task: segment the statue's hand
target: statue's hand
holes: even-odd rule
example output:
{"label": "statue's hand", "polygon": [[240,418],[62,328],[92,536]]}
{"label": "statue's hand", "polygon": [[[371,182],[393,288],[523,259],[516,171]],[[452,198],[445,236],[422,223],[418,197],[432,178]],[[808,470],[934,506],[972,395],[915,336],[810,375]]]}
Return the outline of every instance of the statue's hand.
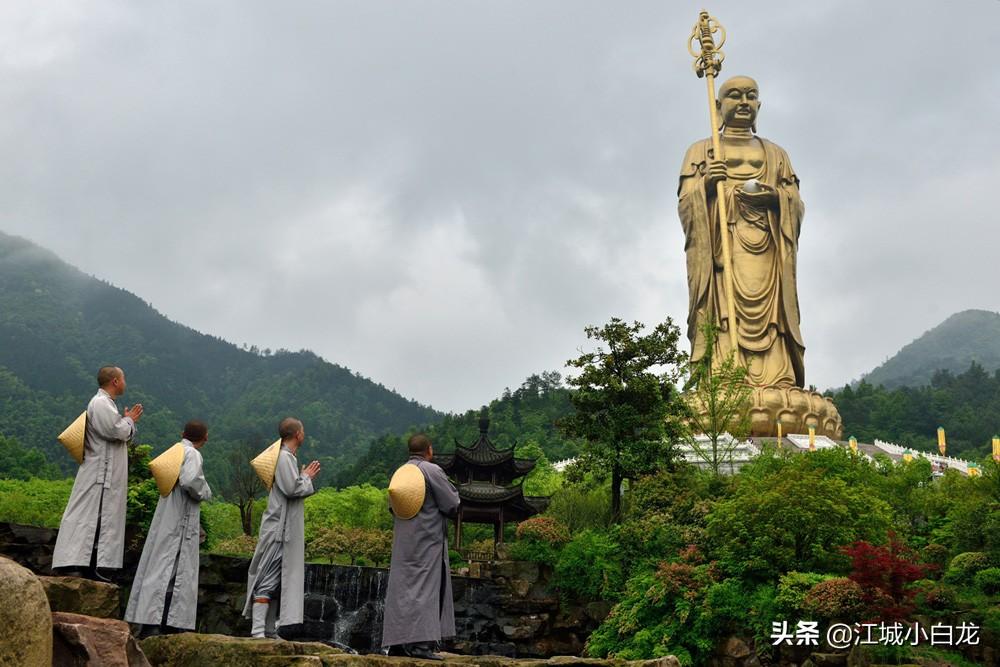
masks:
{"label": "statue's hand", "polygon": [[761,183],[757,186],[761,189],[756,192],[748,192],[741,187],[735,189],[735,195],[737,199],[741,204],[758,209],[773,208],[777,208],[778,204],[778,194],[776,189]]}
{"label": "statue's hand", "polygon": [[714,195],[717,183],[728,179],[727,165],[722,161],[709,160],[706,176],[706,187],[710,195]]}

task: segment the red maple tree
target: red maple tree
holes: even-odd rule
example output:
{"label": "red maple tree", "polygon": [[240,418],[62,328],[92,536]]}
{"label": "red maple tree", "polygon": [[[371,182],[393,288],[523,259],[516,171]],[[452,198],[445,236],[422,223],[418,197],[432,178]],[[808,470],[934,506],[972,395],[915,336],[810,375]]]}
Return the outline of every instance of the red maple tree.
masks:
{"label": "red maple tree", "polygon": [[917,562],[917,554],[900,540],[894,532],[889,531],[887,545],[874,545],[865,541],[857,541],[841,549],[851,559],[852,569],[849,578],[861,586],[865,604],[869,612],[876,616],[876,620],[886,621],[905,620],[913,610],[912,600],[916,591],[907,590],[907,585],[925,576],[927,570]]}

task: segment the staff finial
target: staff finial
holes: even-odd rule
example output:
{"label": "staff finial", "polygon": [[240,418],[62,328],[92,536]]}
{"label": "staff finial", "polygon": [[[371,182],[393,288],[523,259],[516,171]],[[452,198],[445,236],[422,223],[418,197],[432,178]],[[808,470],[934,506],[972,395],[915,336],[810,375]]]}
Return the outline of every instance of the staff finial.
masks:
{"label": "staff finial", "polygon": [[[699,78],[709,75],[715,78],[719,73],[726,54],[720,49],[726,42],[726,33],[724,28],[715,17],[711,17],[706,10],[702,10],[689,38],[688,47],[689,52],[695,59],[693,67]],[[720,41],[716,44],[713,35],[719,33]],[[697,42],[699,50],[694,49]]]}

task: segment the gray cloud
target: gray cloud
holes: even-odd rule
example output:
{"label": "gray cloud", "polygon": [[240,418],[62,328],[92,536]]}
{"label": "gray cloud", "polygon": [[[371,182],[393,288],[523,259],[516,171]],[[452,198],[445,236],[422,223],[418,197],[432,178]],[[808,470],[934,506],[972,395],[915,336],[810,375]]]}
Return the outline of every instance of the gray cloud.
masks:
{"label": "gray cloud", "polygon": [[[686,318],[686,280],[675,200],[676,174],[685,146],[707,133],[704,84],[693,75],[684,43],[701,5],[657,2],[365,2],[329,3],[5,3],[0,16],[0,228],[44,244],[84,270],[136,292],[173,319],[236,342],[295,349],[305,347],[441,409],[461,410],[487,401],[532,372],[559,367],[583,342],[582,327],[618,315],[648,322]],[[807,208],[799,268],[808,382],[824,387],[851,380],[954,311],[970,307],[1000,310],[994,271],[998,233],[990,193],[998,174],[1000,77],[990,65],[988,29],[1000,20],[1000,1],[956,3],[716,3],[712,8],[729,30],[727,74],[751,73],[762,85],[761,133],[787,148],[800,175]],[[971,19],[981,32],[966,43],[959,29]]]}

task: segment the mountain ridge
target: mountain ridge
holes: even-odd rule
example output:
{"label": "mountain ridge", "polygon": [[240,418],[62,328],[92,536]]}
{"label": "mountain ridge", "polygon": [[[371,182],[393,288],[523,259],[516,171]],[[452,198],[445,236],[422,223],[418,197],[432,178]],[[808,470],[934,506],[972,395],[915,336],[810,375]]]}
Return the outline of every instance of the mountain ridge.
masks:
{"label": "mountain ridge", "polygon": [[900,349],[897,353],[852,384],[856,385],[861,381],[891,389],[904,386],[917,387],[929,384],[936,372],[944,370],[953,373],[963,372],[973,363],[977,363],[990,373],[1000,368],[1000,313],[978,309],[967,309],[953,314]]}
{"label": "mountain ridge", "polygon": [[[94,377],[99,366],[111,363],[124,367],[130,387],[123,401],[143,403],[147,410],[139,426],[140,440],[159,451],[173,443],[184,421],[193,418],[207,419],[219,454],[243,444],[262,447],[272,441],[278,419],[292,413],[304,420],[311,440],[305,454],[335,465],[349,463],[353,456],[362,456],[370,440],[388,432],[399,433],[414,425],[436,423],[444,414],[306,350],[262,355],[171,320],[135,294],[78,270],[50,251],[23,238],[0,232],[0,433],[42,450],[67,473],[72,470],[54,437],[77,414],[96,389]],[[224,474],[222,467],[215,465],[214,472]]]}

